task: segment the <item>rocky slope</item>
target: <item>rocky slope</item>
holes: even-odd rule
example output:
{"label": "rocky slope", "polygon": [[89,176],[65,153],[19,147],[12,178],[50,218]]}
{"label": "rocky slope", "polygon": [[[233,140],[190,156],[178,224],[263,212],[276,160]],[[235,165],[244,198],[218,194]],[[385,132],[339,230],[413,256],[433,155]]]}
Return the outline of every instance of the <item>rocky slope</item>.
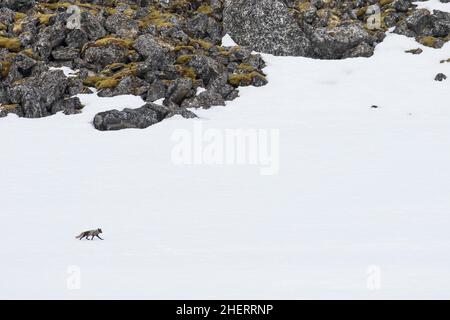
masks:
{"label": "rocky slope", "polygon": [[240,44],[253,47],[257,51],[278,55],[303,56],[324,59],[338,59],[350,57],[368,57],[372,55],[376,45],[384,39],[386,30],[394,27],[396,33],[416,38],[420,43],[431,47],[440,48],[449,39],[450,23],[450,13],[436,11],[432,14],[427,10],[415,10],[416,6],[409,0],[363,0],[347,1],[325,0],[227,0],[224,15],[224,25],[231,36]]}
{"label": "rocky slope", "polygon": [[[13,113],[21,117],[36,118],[48,116],[61,111],[68,115],[81,112],[83,108],[76,94],[96,92],[103,97],[131,94],[141,96],[148,104],[134,110],[113,110],[98,114],[92,122],[98,130],[115,130],[127,128],[145,128],[175,114],[195,118],[192,108],[208,108],[237,98],[239,86],[263,86],[268,82],[262,69],[266,66],[260,55],[252,54],[252,50],[279,55],[297,55],[325,59],[336,59],[371,56],[376,45],[382,41],[388,28],[393,28],[396,33],[416,38],[422,44],[438,48],[449,40],[450,14],[438,11],[417,10],[409,0],[351,1],[319,0],[156,0],[125,1],[107,0],[63,1],[5,0],[0,3],[0,117]],[[242,46],[225,47],[220,44],[226,32]],[[78,71],[68,77],[59,69],[64,66]],[[162,105],[154,104],[164,98]]]}
{"label": "rocky slope", "polygon": [[[263,86],[267,81],[263,72],[264,62],[259,55],[253,55],[249,49],[238,47],[221,47],[221,40],[224,35],[222,20],[223,5],[221,1],[172,1],[168,3],[157,1],[131,1],[126,2],[90,0],[61,2],[49,1],[8,1],[0,3],[0,57],[1,79],[0,91],[1,117],[10,113],[29,118],[45,117],[60,111],[69,114],[80,112],[83,107],[74,95],[91,92],[94,87],[102,97],[128,94],[141,95],[149,104],[137,110],[99,114],[93,122],[97,129],[104,130],[135,127],[144,128],[174,114],[180,114],[186,117],[196,116],[186,108],[208,108],[213,105],[224,105],[225,101],[238,98],[238,86]],[[79,71],[73,76],[66,77],[62,71],[55,68],[65,66]],[[81,9],[78,25],[71,25],[76,9],[71,8],[75,3]],[[164,98],[164,106],[159,106],[151,102]]]}

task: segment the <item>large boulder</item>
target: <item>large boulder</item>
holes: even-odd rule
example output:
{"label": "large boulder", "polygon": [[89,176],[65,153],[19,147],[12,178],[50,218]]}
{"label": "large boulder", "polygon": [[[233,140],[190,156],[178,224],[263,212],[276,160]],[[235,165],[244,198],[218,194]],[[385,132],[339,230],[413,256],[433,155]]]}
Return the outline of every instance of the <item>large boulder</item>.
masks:
{"label": "large boulder", "polygon": [[97,130],[104,131],[118,130],[134,128],[139,129],[143,129],[162,121],[169,113],[168,109],[159,105],[151,103],[147,103],[146,105],[136,109],[124,109],[123,111],[113,110],[102,112],[96,115],[94,119],[94,126]]}
{"label": "large boulder", "polygon": [[112,43],[100,46],[93,46],[86,49],[84,53],[84,57],[86,61],[91,64],[98,65],[102,67],[115,63],[125,63],[127,60],[129,52],[127,48],[119,44]]}
{"label": "large boulder", "polygon": [[[295,1],[277,0],[226,0],[224,14],[224,26],[227,33],[240,45],[247,46],[257,51],[278,55],[303,56],[324,59],[338,59],[361,56],[367,57],[372,55],[374,47],[381,40],[371,34],[364,28],[362,23],[350,14],[351,10],[342,8],[339,9],[342,14],[342,19],[332,15],[332,11],[329,7],[321,13],[321,19],[316,10],[324,4],[320,2],[308,2],[302,3],[310,9],[298,9],[295,5]],[[333,19],[339,23],[333,25]],[[348,22],[344,22],[347,18]]]}
{"label": "large boulder", "polygon": [[362,44],[371,44],[376,41],[360,24],[350,24],[343,26],[339,26],[332,29],[324,28],[317,28],[312,35],[311,40],[314,56],[326,59],[339,59],[347,57],[358,56],[354,54],[355,51],[363,48],[367,48],[366,52],[361,52],[359,56],[371,56],[373,53],[373,47],[367,45],[362,48]]}
{"label": "large boulder", "polygon": [[24,81],[10,88],[9,87],[8,96],[11,103],[20,105],[23,111],[23,116],[27,118],[38,118],[50,115],[52,111],[52,105],[56,103],[60,100],[64,99],[65,92],[68,85],[68,81],[63,71],[59,70],[51,70],[34,77],[29,77]]}
{"label": "large boulder", "polygon": [[278,55],[307,56],[310,50],[310,42],[291,14],[289,13],[288,8],[283,2],[276,0],[226,0],[223,19],[225,31],[240,45],[248,46],[257,51]]}

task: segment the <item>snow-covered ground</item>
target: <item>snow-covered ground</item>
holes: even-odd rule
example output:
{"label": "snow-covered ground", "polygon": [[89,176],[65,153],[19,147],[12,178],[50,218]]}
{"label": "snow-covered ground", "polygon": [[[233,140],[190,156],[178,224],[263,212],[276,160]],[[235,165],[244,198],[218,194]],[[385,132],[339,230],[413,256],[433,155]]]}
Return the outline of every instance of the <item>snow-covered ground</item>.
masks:
{"label": "snow-covered ground", "polygon": [[[226,106],[197,111],[202,120],[170,119],[145,130],[98,132],[90,124],[96,112],[113,108],[138,107],[144,103],[138,97],[99,98],[93,95],[80,96],[87,106],[82,114],[73,116],[58,115],[40,120],[21,119],[11,116],[0,120],[0,219],[2,227],[0,277],[0,298],[151,298],[155,299],[240,298],[264,299],[287,298],[450,298],[450,98],[450,81],[436,82],[433,77],[440,72],[450,75],[450,63],[439,62],[450,57],[450,42],[438,50],[421,46],[412,39],[390,33],[373,57],[331,61],[264,55],[269,82],[266,87],[241,89],[241,97]],[[193,132],[200,124],[205,129],[278,129],[280,134],[279,171],[276,175],[262,175],[255,165],[176,165],[173,160],[173,134],[181,129]],[[78,241],[74,237],[82,231],[102,227],[104,241]],[[425,51],[419,55],[406,54],[405,50],[419,47]]]}
{"label": "snow-covered ground", "polygon": [[450,3],[444,3],[439,1],[441,0],[431,0],[427,1],[422,1],[412,2],[420,9],[427,9],[430,11],[434,10],[438,10],[448,12],[450,12]]}

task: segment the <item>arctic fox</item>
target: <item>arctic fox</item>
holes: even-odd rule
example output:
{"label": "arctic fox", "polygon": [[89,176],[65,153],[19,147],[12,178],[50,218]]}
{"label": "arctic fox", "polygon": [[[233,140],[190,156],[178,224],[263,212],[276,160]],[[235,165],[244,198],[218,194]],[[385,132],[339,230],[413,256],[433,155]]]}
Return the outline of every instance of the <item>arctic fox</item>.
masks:
{"label": "arctic fox", "polygon": [[88,241],[89,239],[89,236],[91,236],[91,238],[90,240],[93,240],[95,236],[102,240],[104,240],[98,235],[103,232],[102,231],[99,227],[98,229],[94,230],[87,231],[83,232],[75,238],[80,240],[83,239],[85,236]]}

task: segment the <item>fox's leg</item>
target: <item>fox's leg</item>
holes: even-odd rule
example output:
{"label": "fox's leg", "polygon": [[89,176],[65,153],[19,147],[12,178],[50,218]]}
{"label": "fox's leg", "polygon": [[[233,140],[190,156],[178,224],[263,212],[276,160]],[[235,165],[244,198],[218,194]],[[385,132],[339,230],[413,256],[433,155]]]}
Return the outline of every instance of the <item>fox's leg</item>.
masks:
{"label": "fox's leg", "polygon": [[82,240],[85,236],[86,235],[82,235],[79,239],[80,240]]}
{"label": "fox's leg", "polygon": [[105,239],[103,239],[98,235],[96,235],[99,239],[103,240]]}

